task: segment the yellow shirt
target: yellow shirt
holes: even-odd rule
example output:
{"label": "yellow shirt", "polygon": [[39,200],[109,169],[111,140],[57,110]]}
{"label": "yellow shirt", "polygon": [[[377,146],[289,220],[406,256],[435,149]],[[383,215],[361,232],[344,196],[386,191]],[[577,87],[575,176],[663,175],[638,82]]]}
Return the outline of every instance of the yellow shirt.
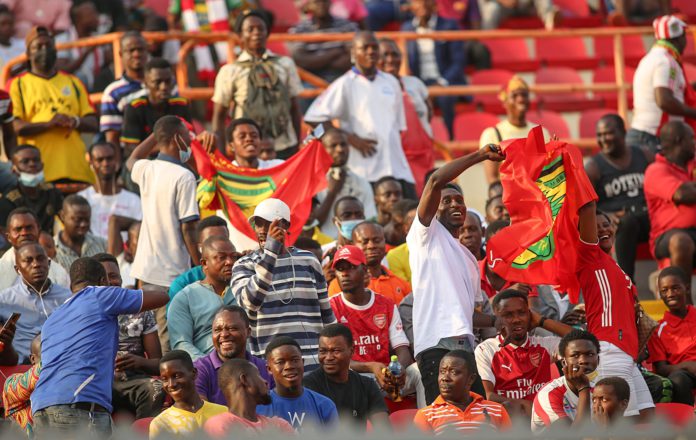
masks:
{"label": "yellow shirt", "polygon": [[407,244],[404,243],[392,249],[387,253],[386,257],[389,269],[393,274],[402,279],[411,282],[411,270],[409,262],[409,250]]}
{"label": "yellow shirt", "polygon": [[[89,101],[88,93],[81,81],[77,77],[60,71],[50,78],[44,78],[28,72],[13,79],[9,91],[13,104],[13,116],[29,123],[49,122],[56,113],[82,117],[96,112]],[[85,157],[86,149],[78,131],[64,128],[55,128],[36,135],[26,136],[18,136],[18,144],[29,144],[37,146],[41,152],[46,180],[50,182],[60,179],[69,179],[93,183],[94,177]]]}
{"label": "yellow shirt", "polygon": [[[502,139],[500,139],[495,131],[494,127],[487,127],[482,133],[480,139],[480,148],[481,148],[490,143],[499,144],[501,140],[507,140],[517,138],[526,138],[531,129],[539,124],[532,123],[528,121],[525,127],[519,127],[512,125],[507,119],[495,125],[498,130]],[[548,142],[550,138],[548,131],[544,128],[542,128],[545,141]]]}
{"label": "yellow shirt", "polygon": [[172,406],[153,419],[149,428],[149,437],[152,439],[162,434],[177,435],[191,435],[202,429],[206,421],[210,418],[219,414],[225,413],[229,410],[224,406],[204,401],[203,405],[197,412],[193,413]]}

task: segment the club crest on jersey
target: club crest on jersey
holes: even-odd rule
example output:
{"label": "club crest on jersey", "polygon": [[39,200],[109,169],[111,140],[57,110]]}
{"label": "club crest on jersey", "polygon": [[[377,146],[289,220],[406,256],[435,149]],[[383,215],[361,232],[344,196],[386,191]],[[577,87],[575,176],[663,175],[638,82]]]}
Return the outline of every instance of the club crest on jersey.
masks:
{"label": "club crest on jersey", "polygon": [[539,367],[539,366],[541,362],[542,354],[540,353],[533,353],[529,355],[530,363],[535,367]]}
{"label": "club crest on jersey", "polygon": [[64,96],[70,96],[71,92],[70,90],[70,86],[66,85],[62,90],[61,92],[63,95]]}
{"label": "club crest on jersey", "polygon": [[349,323],[348,322],[348,321],[345,316],[342,316],[340,320],[340,323],[345,324]]}
{"label": "club crest on jersey", "polygon": [[386,326],[387,318],[385,314],[378,314],[373,316],[373,322],[378,328],[382,329]]}

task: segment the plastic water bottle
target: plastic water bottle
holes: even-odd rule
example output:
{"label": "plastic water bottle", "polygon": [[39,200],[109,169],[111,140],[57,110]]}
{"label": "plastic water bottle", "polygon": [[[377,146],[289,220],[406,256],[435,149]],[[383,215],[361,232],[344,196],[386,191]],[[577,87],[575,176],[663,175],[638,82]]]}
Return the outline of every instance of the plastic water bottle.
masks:
{"label": "plastic water bottle", "polygon": [[[402,373],[402,365],[398,362],[398,358],[395,354],[391,356],[391,361],[387,367],[391,376],[393,377],[394,381],[396,381],[396,378],[400,377]],[[399,402],[402,400],[399,388],[395,386],[395,391],[391,396],[391,400],[395,402]]]}

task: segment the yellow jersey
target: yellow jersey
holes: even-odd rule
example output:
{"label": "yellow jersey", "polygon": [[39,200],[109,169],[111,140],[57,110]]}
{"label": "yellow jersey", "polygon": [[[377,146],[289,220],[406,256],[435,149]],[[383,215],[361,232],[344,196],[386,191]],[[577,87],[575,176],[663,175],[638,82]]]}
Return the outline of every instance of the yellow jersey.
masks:
{"label": "yellow jersey", "polygon": [[193,413],[173,406],[165,410],[152,420],[149,429],[149,437],[152,439],[162,434],[175,435],[188,435],[193,434],[202,429],[206,421],[210,418],[219,414],[226,413],[229,409],[224,406],[204,401],[203,405],[197,412]]}

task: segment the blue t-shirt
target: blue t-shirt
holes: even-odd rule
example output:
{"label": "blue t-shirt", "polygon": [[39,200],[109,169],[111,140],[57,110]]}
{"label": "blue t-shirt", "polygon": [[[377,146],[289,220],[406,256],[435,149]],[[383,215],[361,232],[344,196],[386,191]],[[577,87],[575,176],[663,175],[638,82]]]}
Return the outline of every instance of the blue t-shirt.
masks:
{"label": "blue t-shirt", "polygon": [[291,424],[295,430],[299,430],[307,423],[325,426],[335,423],[338,419],[338,414],[335,404],[328,398],[305,387],[303,393],[300,397],[294,398],[287,398],[279,396],[274,389],[271,391],[272,403],[269,405],[257,405],[257,413],[268,417],[275,416],[282,418]]}
{"label": "blue t-shirt", "polygon": [[203,273],[202,266],[196,266],[178,276],[171,284],[168,293],[170,299],[167,305],[167,311],[169,306],[176,295],[187,286],[196,282],[205,279],[205,274]]}
{"label": "blue t-shirt", "polygon": [[119,327],[117,318],[119,314],[133,314],[140,311],[143,301],[142,291],[125,289],[116,287],[88,287],[75,294],[49,316],[42,329],[42,371],[34,392],[31,396],[32,413],[50,406],[83,402],[98,404],[112,412],[111,398],[115,356],[118,348]]}

